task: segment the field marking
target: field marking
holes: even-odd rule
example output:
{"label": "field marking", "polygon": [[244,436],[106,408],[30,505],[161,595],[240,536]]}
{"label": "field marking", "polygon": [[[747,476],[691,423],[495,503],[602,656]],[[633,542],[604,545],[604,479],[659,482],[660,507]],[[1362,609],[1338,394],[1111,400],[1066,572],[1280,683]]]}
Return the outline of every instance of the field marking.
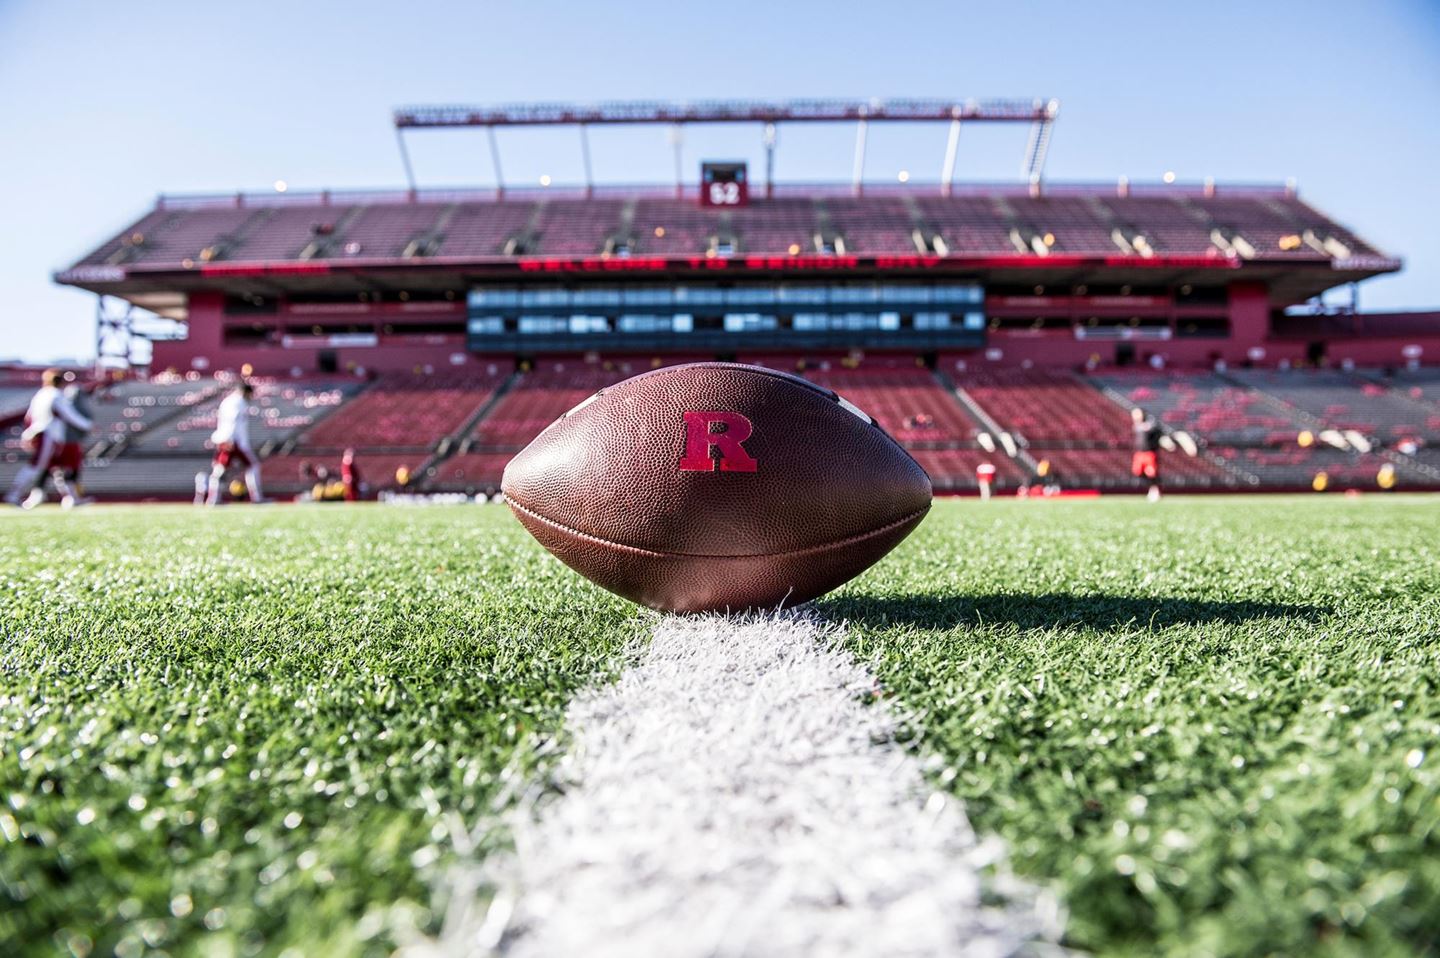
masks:
{"label": "field marking", "polygon": [[508,815],[515,855],[458,869],[449,882],[449,906],[440,938],[405,948],[407,956],[504,955],[1006,955],[1051,950],[1063,923],[1056,900],[1004,875],[1001,843],[977,840],[957,802],[928,785],[919,758],[894,741],[900,718],[886,703],[867,702],[878,689],[875,678],[842,649],[843,630],[793,612],[777,617],[665,617],[635,663],[613,683],[578,694],[567,710],[568,747],[552,773],[559,792]]}

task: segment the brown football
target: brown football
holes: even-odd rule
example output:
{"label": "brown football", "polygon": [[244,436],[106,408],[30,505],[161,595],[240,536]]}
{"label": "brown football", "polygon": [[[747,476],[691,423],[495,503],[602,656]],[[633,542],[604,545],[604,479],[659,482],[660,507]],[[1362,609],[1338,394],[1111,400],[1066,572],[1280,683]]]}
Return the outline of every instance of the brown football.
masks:
{"label": "brown football", "polygon": [[741,364],[697,363],[650,371],[598,392],[553,423],[507,465],[501,487],[515,515],[540,542],[566,564],[603,587],[651,608],[684,612],[773,608],[805,602],[847,581],[882,558],[920,523],[931,506],[932,486],[924,470],[868,416],[832,392],[793,375]]}

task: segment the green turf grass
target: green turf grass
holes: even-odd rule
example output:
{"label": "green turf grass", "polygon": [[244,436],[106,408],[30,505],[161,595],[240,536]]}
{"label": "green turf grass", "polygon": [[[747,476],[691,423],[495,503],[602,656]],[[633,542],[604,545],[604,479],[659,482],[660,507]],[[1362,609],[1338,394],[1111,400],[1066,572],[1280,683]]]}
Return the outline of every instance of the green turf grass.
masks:
{"label": "green turf grass", "polygon": [[890,693],[913,711],[922,745],[943,760],[936,776],[964,799],[975,827],[1009,839],[1014,868],[1057,888],[1071,915],[1067,941],[1105,954],[1433,954],[1440,936],[1440,498],[1255,497],[1144,501],[944,503],[894,557],[820,606],[829,616],[850,619],[856,653],[874,662]]}
{"label": "green turf grass", "polygon": [[651,620],[597,589],[585,587],[540,551],[503,508],[240,507],[209,511],[155,507],[0,515],[0,954],[190,954],[388,954],[407,926],[434,927],[431,879],[445,854],[444,811],[472,822],[530,776],[535,738],[555,731],[567,699]]}
{"label": "green turf grass", "polygon": [[[572,690],[617,664],[619,646],[654,620],[574,577],[538,549],[501,508],[320,508],[126,508],[0,515],[0,954],[49,954],[90,941],[93,952],[384,954],[407,925],[434,927],[432,878],[447,847],[443,811],[472,821],[534,773],[533,739],[553,732]],[[1440,909],[1440,499],[1273,498],[1075,502],[945,502],[891,559],[819,606],[852,622],[854,646],[916,717],[920,745],[941,760],[935,774],[964,799],[978,829],[1007,837],[1017,869],[1058,889],[1071,913],[1070,942],[1103,953],[1411,953],[1435,949]]]}

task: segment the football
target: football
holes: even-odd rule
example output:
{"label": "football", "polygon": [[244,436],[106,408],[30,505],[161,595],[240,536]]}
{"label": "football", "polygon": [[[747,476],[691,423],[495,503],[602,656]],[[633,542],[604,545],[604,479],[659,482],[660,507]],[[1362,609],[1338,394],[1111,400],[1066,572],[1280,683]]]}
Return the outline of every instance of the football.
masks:
{"label": "football", "polygon": [[681,612],[775,608],[809,601],[854,577],[886,555],[922,521],[931,506],[932,486],[924,469],[870,417],[833,392],[795,376],[756,366],[709,361],[649,371],[598,392],[555,421],[506,466],[501,487],[514,514],[539,542],[571,568],[621,596],[656,609]]}

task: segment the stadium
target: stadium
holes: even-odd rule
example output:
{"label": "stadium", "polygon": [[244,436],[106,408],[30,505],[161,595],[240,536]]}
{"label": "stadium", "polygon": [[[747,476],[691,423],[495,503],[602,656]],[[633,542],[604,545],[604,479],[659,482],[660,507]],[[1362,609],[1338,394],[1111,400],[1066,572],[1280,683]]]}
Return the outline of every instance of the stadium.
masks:
{"label": "stadium", "polygon": [[[399,107],[388,118],[403,177],[395,187],[167,192],[77,240],[48,279],[94,313],[94,362],[0,362],[0,488],[16,506],[0,509],[0,954],[28,956],[953,955],[1411,955],[1440,949],[1440,521],[1440,311],[1359,305],[1426,255],[1369,236],[1367,214],[1293,180],[1053,178],[1068,133],[1057,98],[609,99]],[[383,37],[277,30],[323,83],[262,113],[338,126],[364,61],[386,82],[473,41],[415,9]],[[759,382],[754,408],[690,403],[665,455],[624,439],[675,383]],[[215,63],[216,118],[176,110],[169,129],[198,142],[242,121],[219,107],[274,79],[216,46],[224,32],[185,35]],[[570,42],[498,9],[468,23],[532,38],[494,61],[557,66]],[[970,139],[991,128],[1014,134],[1020,175],[1002,183],[965,178]],[[854,171],[844,182],[782,177],[797,130],[837,130],[822,152]],[[605,27],[618,63],[719,62],[705,49]],[[427,143],[489,160],[489,185],[429,186],[421,174]],[[663,135],[674,174],[627,185],[603,168],[602,145],[645,135],[621,150],[628,168]],[[578,178],[502,176],[534,155],[534,134],[574,147]],[[928,130],[935,156],[906,154],[899,175],[872,176],[889,130]],[[245,130],[256,149],[303,150],[308,133],[281,125]],[[741,490],[714,509],[669,473]],[[780,599],[726,602],[758,578]],[[547,513],[537,498],[554,493],[576,517]]]}
{"label": "stadium", "polygon": [[[1330,289],[1400,269],[1402,265],[1300,198],[1293,186],[1048,183],[1042,173],[1058,103],[1041,100],[666,104],[411,108],[395,112],[397,132],[456,126],[488,131],[526,125],[759,124],[922,122],[1029,124],[1025,182],[1010,188],[952,184],[953,148],[941,183],[818,187],[750,180],[744,164],[705,163],[694,181],[659,187],[503,187],[487,191],[318,192],[159,197],[151,210],[55,278],[101,296],[101,347],[129,356],[128,308],[180,321],[183,337],[153,343],[149,373],[110,390],[88,457],[89,490],[100,499],[189,499],[227,376],[249,369],[260,380],[266,486],[289,496],[311,485],[301,466],[338,466],[341,451],[353,447],[373,492],[494,493],[506,461],[556,416],[596,389],[658,365],[721,357],[797,371],[869,408],[949,493],[975,492],[977,465],[994,465],[997,489],[1135,490],[1143,487],[1129,473],[1128,408],[1143,405],[1189,442],[1161,456],[1169,483],[1191,491],[1440,488],[1440,383],[1421,361],[1440,354],[1434,314],[1289,314]],[[12,377],[0,399],[15,423],[30,392]],[[8,459],[24,458],[12,434]]]}

